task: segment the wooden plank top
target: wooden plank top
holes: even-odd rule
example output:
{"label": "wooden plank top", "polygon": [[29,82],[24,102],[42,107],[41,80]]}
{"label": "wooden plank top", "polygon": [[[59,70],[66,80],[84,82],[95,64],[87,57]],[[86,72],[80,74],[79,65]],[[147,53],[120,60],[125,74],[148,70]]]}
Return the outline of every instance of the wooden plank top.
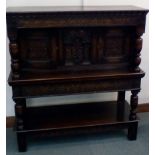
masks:
{"label": "wooden plank top", "polygon": [[140,7],[128,5],[129,6],[122,6],[124,5],[120,6],[116,5],[117,6],[110,6],[106,5],[104,6],[29,6],[25,7],[27,6],[21,7],[8,7],[6,10],[7,13],[26,13],[43,12],[103,12],[120,11],[141,11],[148,12],[148,9],[145,9]]}

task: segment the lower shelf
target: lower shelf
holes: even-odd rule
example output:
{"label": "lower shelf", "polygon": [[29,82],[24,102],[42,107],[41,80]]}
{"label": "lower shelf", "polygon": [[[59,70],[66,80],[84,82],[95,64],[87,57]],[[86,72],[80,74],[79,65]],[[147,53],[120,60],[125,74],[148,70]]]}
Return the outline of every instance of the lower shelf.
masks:
{"label": "lower shelf", "polygon": [[113,101],[107,101],[109,102],[86,103],[67,105],[63,105],[43,107],[34,107],[28,108],[26,109],[25,126],[24,130],[20,131],[16,131],[19,132],[30,133],[46,131],[51,131],[54,133],[56,133],[63,130],[71,130],[73,129],[78,131],[81,130],[90,130],[94,128],[100,128],[107,126],[107,127],[112,126],[116,126],[125,127],[129,125],[131,123],[137,122],[139,120],[130,121],[129,118],[129,112],[130,108],[128,103],[126,101],[124,106],[124,110],[120,111],[117,108],[117,102]]}

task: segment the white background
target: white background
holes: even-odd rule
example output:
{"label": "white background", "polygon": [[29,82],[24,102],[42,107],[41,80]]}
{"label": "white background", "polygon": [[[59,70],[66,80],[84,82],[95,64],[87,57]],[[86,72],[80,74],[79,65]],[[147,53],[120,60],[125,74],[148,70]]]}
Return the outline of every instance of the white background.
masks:
{"label": "white background", "polygon": [[[144,8],[148,8],[149,7],[148,0],[116,0],[118,1],[110,0],[86,0],[82,2],[81,0],[43,0],[45,1],[39,0],[7,0],[6,3],[7,7],[10,6],[47,6],[51,5],[52,6],[77,5],[105,5],[133,5],[140,6]],[[44,102],[44,104],[49,104],[52,102],[57,104],[60,103],[65,103],[80,102],[84,101],[103,100],[116,99],[116,93],[106,94],[99,93],[101,94],[85,95],[76,96],[64,97],[58,97],[41,99],[29,100],[29,105],[40,105]],[[147,18],[146,26],[146,30],[145,34],[141,37],[143,37],[143,48],[141,52],[142,56],[142,62],[140,66],[146,73],[145,77],[142,80],[142,90],[139,95],[139,103],[148,103],[149,101],[149,62],[148,64],[149,58],[148,59],[149,54],[149,50],[148,25],[149,24],[148,19],[148,15]],[[14,103],[11,98],[12,96],[12,92],[11,88],[10,88],[7,83],[6,90],[6,116],[10,116],[14,115]],[[6,77],[8,77],[10,70],[10,58],[8,48],[8,40],[7,38],[6,47]],[[130,93],[127,93],[127,99],[128,101],[130,97]]]}

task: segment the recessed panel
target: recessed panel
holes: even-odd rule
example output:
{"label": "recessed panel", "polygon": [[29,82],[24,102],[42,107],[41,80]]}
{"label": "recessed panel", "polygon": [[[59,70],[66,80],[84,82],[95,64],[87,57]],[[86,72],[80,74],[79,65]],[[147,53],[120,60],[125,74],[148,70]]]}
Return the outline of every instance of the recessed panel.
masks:
{"label": "recessed panel", "polygon": [[95,28],[71,28],[49,29],[24,29],[20,31],[19,37],[22,38],[19,44],[21,53],[20,54],[22,62],[22,69],[26,70],[49,71],[63,70],[64,67],[69,70],[83,70],[91,66],[96,69],[98,65],[104,69],[108,64],[110,68],[110,66],[114,63],[118,65],[124,63],[124,66],[127,66],[130,55],[133,51],[133,47],[131,46],[131,42],[134,35],[130,33],[131,29],[126,28],[114,27],[109,28],[103,27],[99,27]]}

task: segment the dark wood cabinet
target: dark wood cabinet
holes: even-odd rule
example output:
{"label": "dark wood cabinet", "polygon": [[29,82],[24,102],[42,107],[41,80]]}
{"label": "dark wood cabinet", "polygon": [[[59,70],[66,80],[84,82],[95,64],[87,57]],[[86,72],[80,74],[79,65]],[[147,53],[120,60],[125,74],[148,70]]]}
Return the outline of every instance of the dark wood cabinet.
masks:
{"label": "dark wood cabinet", "polygon": [[[138,94],[140,90],[141,78],[146,74],[138,67],[141,61],[140,54],[142,47],[142,39],[141,37],[145,30],[146,15],[148,10],[132,6],[101,6],[99,7],[20,7],[7,9],[7,30],[8,34],[11,59],[11,70],[8,82],[12,87],[13,95],[13,99],[15,103],[16,127],[19,151],[26,151],[26,136],[30,134],[41,133],[64,134],[102,131],[106,128],[128,128],[128,138],[135,141],[137,133],[138,121],[136,110],[138,103]],[[118,92],[118,97],[117,101],[76,104],[70,105],[48,106],[31,108],[26,106],[26,99],[30,98],[47,96],[76,94],[87,93],[96,93],[99,92]],[[130,107],[125,100],[125,91],[132,91]]]}

